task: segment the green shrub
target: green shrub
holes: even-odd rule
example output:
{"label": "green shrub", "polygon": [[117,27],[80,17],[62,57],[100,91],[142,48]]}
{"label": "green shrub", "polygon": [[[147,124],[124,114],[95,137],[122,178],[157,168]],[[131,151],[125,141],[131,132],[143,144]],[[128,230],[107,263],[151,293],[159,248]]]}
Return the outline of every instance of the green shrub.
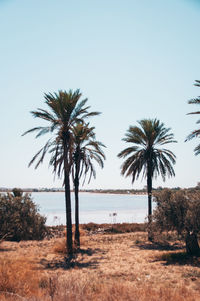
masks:
{"label": "green shrub", "polygon": [[184,190],[176,191],[176,192],[166,189],[156,194],[155,195],[155,200],[157,204],[156,210],[154,211],[153,218],[153,222],[154,229],[161,232],[166,230],[168,231],[172,230],[177,232],[179,236],[185,240],[186,244],[186,250],[188,254],[195,255],[200,254],[200,251],[198,243],[198,235],[200,232],[200,191],[190,192]]}
{"label": "green shrub", "polygon": [[5,195],[5,194],[0,195],[0,239],[4,237],[5,239],[10,240],[16,241],[25,240],[39,240],[43,239],[46,234],[47,230],[46,225],[45,227],[46,218],[40,215],[38,211],[39,211],[37,207],[31,198],[31,194],[24,194],[15,190],[13,194],[9,193]]}

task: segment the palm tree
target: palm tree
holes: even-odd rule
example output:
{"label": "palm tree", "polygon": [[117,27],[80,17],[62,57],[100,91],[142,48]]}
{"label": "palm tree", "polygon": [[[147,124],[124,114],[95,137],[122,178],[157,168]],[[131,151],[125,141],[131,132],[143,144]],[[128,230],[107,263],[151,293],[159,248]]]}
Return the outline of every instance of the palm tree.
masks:
{"label": "palm tree", "polygon": [[[187,137],[185,141],[191,140],[192,139],[196,137],[200,137],[200,129],[198,129],[193,131],[192,131]],[[199,96],[196,98],[192,99],[187,103],[192,104],[200,104],[200,96]],[[200,144],[194,149],[195,155],[196,155],[200,154]],[[200,87],[200,80],[196,80],[195,82],[195,86],[196,86]],[[187,114],[200,114],[200,111],[198,111],[189,113]],[[199,124],[200,122],[200,118],[196,123]]]}
{"label": "palm tree", "polygon": [[80,246],[79,218],[79,185],[80,179],[83,174],[84,180],[89,172],[89,177],[88,184],[90,181],[92,176],[96,177],[96,174],[94,166],[92,162],[94,160],[99,164],[102,169],[104,165],[102,160],[105,160],[105,156],[101,147],[106,147],[100,142],[95,140],[94,127],[89,128],[89,124],[78,123],[73,129],[74,143],[73,162],[73,166],[72,171],[75,195],[75,242],[77,246]]}
{"label": "palm tree", "polygon": [[50,164],[54,165],[54,172],[57,172],[59,177],[61,175],[61,171],[57,167],[60,162],[58,162],[59,155],[59,151],[62,147],[63,154],[62,159],[64,175],[66,218],[67,237],[66,244],[69,257],[71,257],[73,253],[72,232],[71,207],[70,182],[70,175],[72,163],[72,151],[73,147],[72,130],[73,126],[78,122],[83,122],[85,118],[86,118],[100,114],[97,112],[93,112],[89,113],[88,110],[91,106],[86,106],[87,99],[80,100],[82,95],[79,90],[74,91],[70,90],[68,92],[62,91],[53,94],[49,93],[44,95],[45,103],[50,111],[42,109],[37,109],[37,111],[32,111],[31,113],[33,117],[42,119],[48,122],[48,126],[35,127],[25,132],[23,135],[34,132],[37,132],[36,138],[49,132],[52,136],[47,142],[30,161],[29,166],[33,164],[37,160],[35,167],[36,168],[42,163],[46,154],[51,152],[54,159],[53,161],[51,157]]}
{"label": "palm tree", "polygon": [[[175,174],[172,164],[175,164],[175,160],[176,156],[169,150],[161,147],[166,144],[175,142],[173,133],[169,133],[170,128],[165,128],[163,123],[156,119],[144,119],[138,122],[140,126],[130,126],[123,140],[131,145],[119,153],[118,156],[120,158],[125,158],[125,160],[121,167],[121,171],[122,175],[128,176],[132,176],[132,184],[142,173],[142,177],[147,179],[148,207],[148,216],[149,228],[151,228],[152,212],[152,179],[157,177],[160,173],[164,181],[167,175],[170,176],[174,176]],[[152,239],[150,231],[149,229],[149,239]]]}

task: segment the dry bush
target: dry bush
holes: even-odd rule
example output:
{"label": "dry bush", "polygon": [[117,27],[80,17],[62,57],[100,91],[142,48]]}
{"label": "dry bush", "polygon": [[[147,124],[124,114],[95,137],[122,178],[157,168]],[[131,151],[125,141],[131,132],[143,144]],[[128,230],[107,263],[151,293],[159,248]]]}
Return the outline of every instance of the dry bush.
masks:
{"label": "dry bush", "polygon": [[99,229],[100,227],[101,229],[103,225],[105,225],[104,226],[108,224],[99,224],[94,223],[90,222],[91,223],[84,224],[82,225],[83,229],[85,229],[87,231],[95,231]]}
{"label": "dry bush", "polygon": [[146,225],[142,223],[141,224],[137,223],[124,223],[120,224],[114,224],[105,231],[108,233],[122,233],[139,232],[144,232],[146,229]]}
{"label": "dry bush", "polygon": [[55,253],[66,254],[67,251],[66,246],[66,239],[60,239],[56,241],[54,245],[53,250]]}
{"label": "dry bush", "polygon": [[107,233],[121,233],[138,232],[142,232],[146,230],[146,225],[143,223],[131,223],[113,224],[103,224],[90,223],[82,225],[83,229],[84,229],[90,232],[101,232],[101,230],[105,231]]}
{"label": "dry bush", "polygon": [[64,237],[66,232],[66,226],[62,225],[58,225],[56,226],[47,226],[48,233],[47,238],[51,239],[52,238],[57,238],[55,237],[59,238]]}
{"label": "dry bush", "polygon": [[[63,238],[56,240],[55,245],[54,243],[53,251],[56,253],[62,254],[66,254],[67,250],[66,245],[66,232],[65,234],[65,238]],[[86,243],[86,234],[85,230],[82,229],[82,227],[80,227],[80,246],[84,246]],[[74,252],[76,251],[76,247],[74,243],[73,248],[74,248]]]}

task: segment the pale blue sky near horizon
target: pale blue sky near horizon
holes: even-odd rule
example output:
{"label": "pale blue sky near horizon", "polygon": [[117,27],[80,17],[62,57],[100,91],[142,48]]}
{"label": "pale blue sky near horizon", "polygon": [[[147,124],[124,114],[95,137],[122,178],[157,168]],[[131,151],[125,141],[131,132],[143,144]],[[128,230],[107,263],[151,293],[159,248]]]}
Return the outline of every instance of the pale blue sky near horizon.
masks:
{"label": "pale blue sky near horizon", "polygon": [[200,180],[198,169],[200,162],[200,156],[195,156],[193,150],[200,141],[198,139],[185,143],[186,136],[194,129],[198,128],[197,122],[198,116],[185,114],[199,109],[194,105],[189,105],[188,100],[200,95],[200,88],[193,86],[196,79],[200,79],[200,41],[198,37],[198,29],[200,25],[200,0],[145,0],[141,1],[131,0],[72,1],[64,0],[55,1],[51,0],[0,0],[0,47],[1,127],[0,138],[1,142],[0,159],[1,172],[0,177],[0,187],[62,187],[62,181],[55,179],[48,165],[48,157],[37,170],[28,167],[28,163],[32,157],[46,141],[45,135],[36,140],[32,134],[21,137],[23,132],[41,123],[32,117],[29,111],[39,108],[45,108],[43,93],[80,88],[92,109],[102,112],[101,116],[91,119],[91,124],[96,127],[96,137],[106,145],[105,153],[107,157],[103,171],[97,167],[97,178],[83,187],[93,189],[141,188],[147,183],[141,178],[132,185],[131,178],[125,178],[120,175],[120,166],[123,162],[117,158],[117,154],[127,145],[121,140],[130,125],[135,125],[141,118],[159,118],[166,126],[171,128],[178,143],[168,146],[177,156],[175,170],[176,176],[163,182],[160,177],[153,181],[153,186],[180,187],[194,187]]}

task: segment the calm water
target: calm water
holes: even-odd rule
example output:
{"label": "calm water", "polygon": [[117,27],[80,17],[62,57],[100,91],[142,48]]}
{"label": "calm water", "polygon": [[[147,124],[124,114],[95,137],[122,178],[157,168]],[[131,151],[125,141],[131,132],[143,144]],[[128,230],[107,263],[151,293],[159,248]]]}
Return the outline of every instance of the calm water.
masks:
{"label": "calm water", "polygon": [[[84,193],[80,193],[80,223],[86,223],[90,222],[101,223],[110,223],[115,222],[119,223],[126,222],[144,222],[145,218],[147,215],[147,195],[124,195],[106,194]],[[40,209],[40,213],[47,217],[47,225],[52,225],[65,224],[65,200],[63,192],[53,192],[55,193],[47,192],[39,192],[37,193],[32,193],[33,201],[38,205]],[[72,192],[72,217],[74,223],[74,196]]]}

